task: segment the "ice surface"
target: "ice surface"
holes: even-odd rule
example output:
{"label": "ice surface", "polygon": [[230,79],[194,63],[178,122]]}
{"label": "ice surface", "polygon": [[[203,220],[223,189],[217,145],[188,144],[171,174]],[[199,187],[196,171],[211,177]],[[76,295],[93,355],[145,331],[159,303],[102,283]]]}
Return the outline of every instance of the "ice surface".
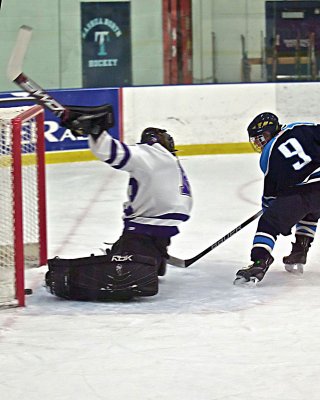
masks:
{"label": "ice surface", "polygon": [[[236,270],[249,263],[249,254],[256,225],[256,220],[187,269],[168,267],[168,274],[161,279],[159,294],[154,297],[119,303],[91,303],[64,301],[53,296],[44,289],[43,280],[47,268],[27,270],[27,285],[33,289],[33,295],[27,296],[27,308],[2,310],[0,314],[0,395],[3,400],[123,400],[319,400],[320,298],[319,244],[316,239],[303,275],[290,274],[284,270],[280,259],[290,251],[292,237],[279,237],[274,253],[275,261],[260,286],[254,289],[232,286]],[[83,257],[92,253],[100,254],[105,242],[114,242],[121,233],[122,202],[126,199],[127,174],[110,168],[102,162],[48,165],[48,223],[49,257]],[[180,157],[193,187],[194,205],[192,218],[181,229],[181,234],[173,239],[170,254],[182,258],[190,258],[226,234],[259,210],[262,187],[262,176],[258,166],[258,154]]]}

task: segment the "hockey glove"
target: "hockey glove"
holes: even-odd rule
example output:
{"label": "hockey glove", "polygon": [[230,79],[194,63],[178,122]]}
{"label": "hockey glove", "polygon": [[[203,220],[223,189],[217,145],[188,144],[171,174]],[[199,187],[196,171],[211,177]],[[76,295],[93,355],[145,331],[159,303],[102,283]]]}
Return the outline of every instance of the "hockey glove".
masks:
{"label": "hockey glove", "polygon": [[75,136],[92,135],[96,138],[104,131],[114,126],[114,117],[112,105],[107,104],[103,105],[94,107],[86,106],[66,106],[66,111],[61,118],[60,125],[67,128],[71,130],[72,134]]}

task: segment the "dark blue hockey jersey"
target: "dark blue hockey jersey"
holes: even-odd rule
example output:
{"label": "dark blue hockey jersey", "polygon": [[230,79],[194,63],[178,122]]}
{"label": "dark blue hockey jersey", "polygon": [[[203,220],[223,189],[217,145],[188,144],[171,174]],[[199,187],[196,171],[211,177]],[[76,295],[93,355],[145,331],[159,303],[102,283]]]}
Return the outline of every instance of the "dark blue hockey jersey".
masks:
{"label": "dark blue hockey jersey", "polygon": [[264,188],[263,199],[267,201],[280,195],[302,190],[317,181],[320,186],[320,124],[297,122],[283,126],[280,133],[265,145],[260,160],[260,166],[265,176],[264,181]]}

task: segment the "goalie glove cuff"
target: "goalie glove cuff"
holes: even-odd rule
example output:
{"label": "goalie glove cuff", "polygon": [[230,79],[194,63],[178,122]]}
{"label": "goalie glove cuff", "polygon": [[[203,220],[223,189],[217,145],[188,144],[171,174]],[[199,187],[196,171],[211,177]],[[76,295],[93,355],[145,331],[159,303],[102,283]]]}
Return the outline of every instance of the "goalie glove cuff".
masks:
{"label": "goalie glove cuff", "polygon": [[66,106],[66,110],[64,114],[61,119],[60,125],[69,129],[70,129],[74,136],[92,135],[96,138],[104,131],[114,126],[114,120],[113,109],[111,105],[108,104],[96,107],[78,106]]}

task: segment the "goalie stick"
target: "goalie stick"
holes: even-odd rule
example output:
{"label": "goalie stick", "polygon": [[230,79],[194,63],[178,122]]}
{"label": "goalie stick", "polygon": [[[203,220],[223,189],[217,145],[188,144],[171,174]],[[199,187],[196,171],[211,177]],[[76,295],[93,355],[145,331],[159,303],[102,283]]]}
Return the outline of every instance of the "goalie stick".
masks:
{"label": "goalie stick", "polygon": [[169,257],[167,261],[168,264],[178,267],[182,268],[186,268],[204,256],[212,250],[224,242],[229,238],[249,224],[261,215],[264,212],[261,210],[255,214],[227,234],[210,246],[201,252],[197,255],[189,259],[185,259],[185,260],[174,257],[169,255]]}
{"label": "goalie stick", "polygon": [[16,42],[10,57],[7,68],[7,77],[25,91],[34,97],[34,101],[51,111],[55,115],[58,117],[62,117],[67,109],[56,100],[50,96],[47,92],[36,83],[30,79],[22,72],[22,68],[25,55],[27,51],[32,34],[32,28],[25,25],[20,27],[17,37]]}

